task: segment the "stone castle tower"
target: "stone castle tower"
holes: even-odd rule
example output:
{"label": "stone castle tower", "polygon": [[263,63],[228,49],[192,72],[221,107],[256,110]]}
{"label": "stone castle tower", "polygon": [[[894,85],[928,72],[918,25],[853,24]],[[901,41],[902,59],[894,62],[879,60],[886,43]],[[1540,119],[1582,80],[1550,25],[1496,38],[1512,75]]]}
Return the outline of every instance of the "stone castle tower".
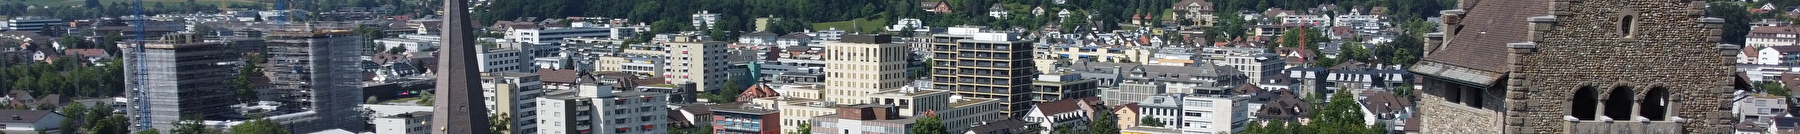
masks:
{"label": "stone castle tower", "polygon": [[1443,11],[1443,32],[1427,34],[1427,57],[1409,70],[1423,77],[1424,94],[1420,95],[1419,113],[1424,133],[1731,133],[1729,111],[1732,92],[1747,85],[1738,78],[1732,67],[1739,45],[1719,44],[1722,19],[1703,17],[1705,2],[1698,0],[1462,0],[1458,9]]}

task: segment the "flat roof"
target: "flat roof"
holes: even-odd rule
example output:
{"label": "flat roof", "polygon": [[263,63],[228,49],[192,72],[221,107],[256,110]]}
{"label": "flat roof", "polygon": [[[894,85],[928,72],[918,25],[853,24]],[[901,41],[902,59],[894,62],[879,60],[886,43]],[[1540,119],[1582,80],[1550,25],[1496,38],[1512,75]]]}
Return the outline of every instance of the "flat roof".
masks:
{"label": "flat roof", "polygon": [[995,102],[995,100],[993,99],[977,98],[963,98],[959,100],[952,100],[952,102],[948,105],[951,107],[962,107],[980,103],[987,102]]}

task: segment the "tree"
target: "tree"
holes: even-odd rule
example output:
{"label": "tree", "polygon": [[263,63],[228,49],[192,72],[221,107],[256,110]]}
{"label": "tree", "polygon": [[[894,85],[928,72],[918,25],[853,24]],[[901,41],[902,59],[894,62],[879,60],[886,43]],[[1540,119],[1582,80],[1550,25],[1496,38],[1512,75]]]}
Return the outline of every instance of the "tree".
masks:
{"label": "tree", "polygon": [[1780,83],[1772,82],[1760,82],[1757,84],[1757,88],[1761,89],[1763,92],[1778,96],[1787,96],[1791,95],[1791,90]]}
{"label": "tree", "polygon": [[1741,2],[1729,1],[1718,1],[1716,2],[1711,2],[1706,8],[1705,16],[1720,18],[1725,20],[1724,26],[1722,30],[1721,41],[1720,43],[1737,44],[1745,44],[1745,35],[1749,32],[1750,26],[1748,23],[1751,19],[1749,15],[1751,15]]}
{"label": "tree", "polygon": [[58,43],[62,45],[62,47],[80,48],[86,48],[86,46],[82,45],[85,43],[84,42],[80,36],[65,36],[59,40]]}
{"label": "tree", "polygon": [[389,54],[396,54],[394,55],[402,54],[408,50],[405,47],[401,46],[395,46],[391,48],[388,51]]}
{"label": "tree", "polygon": [[84,5],[81,7],[88,8],[98,8],[102,6],[100,0],[85,0]]}
{"label": "tree", "polygon": [[802,123],[800,124],[799,125],[797,131],[793,132],[789,132],[789,134],[807,134],[812,133],[811,123]]}
{"label": "tree", "polygon": [[134,134],[160,134],[159,130],[153,128],[144,131],[140,131]]}
{"label": "tree", "polygon": [[506,113],[499,113],[494,116],[489,116],[491,131],[496,134],[510,131],[511,117]]}
{"label": "tree", "polygon": [[1120,133],[1120,129],[1117,123],[1118,117],[1110,112],[1096,112],[1096,118],[1092,122],[1088,123],[1087,133],[1092,134],[1113,134]]}
{"label": "tree", "polygon": [[64,113],[68,116],[59,124],[64,127],[59,127],[58,130],[61,134],[73,134],[79,131],[79,127],[82,121],[81,120],[85,113],[88,113],[89,108],[82,103],[74,103],[63,107],[60,113]]}
{"label": "tree", "polygon": [[366,100],[365,98],[365,104],[376,104],[380,102],[375,96],[370,96],[369,98],[368,96]]}
{"label": "tree", "polygon": [[291,132],[282,127],[281,124],[262,118],[257,118],[259,119],[252,120],[248,122],[231,127],[229,133],[236,134],[291,134]]}
{"label": "tree", "polygon": [[1332,94],[1324,105],[1317,106],[1310,116],[1313,120],[1310,124],[1300,127],[1307,132],[1348,132],[1353,133],[1372,132],[1363,122],[1359,105],[1353,100],[1354,96],[1348,92],[1338,92]]}
{"label": "tree", "polygon": [[1140,120],[1140,123],[1145,126],[1158,127],[1163,127],[1165,124],[1163,122],[1156,118],[1152,117],[1144,117],[1144,118]]}
{"label": "tree", "polygon": [[173,123],[177,128],[171,131],[172,133],[177,134],[223,134],[223,132],[219,130],[213,129],[207,127],[202,123],[203,121],[200,116],[189,115],[187,116],[183,116],[181,120]]}
{"label": "tree", "polygon": [[97,122],[93,122],[89,132],[97,133],[118,134],[129,133],[129,130],[125,127],[129,126],[128,122],[128,118],[121,115],[113,115]]}
{"label": "tree", "polygon": [[948,134],[947,129],[943,123],[939,118],[935,116],[928,115],[923,118],[915,119],[914,127],[908,132],[915,134]]}
{"label": "tree", "polygon": [[1370,52],[1366,47],[1364,47],[1359,43],[1350,42],[1346,42],[1340,45],[1340,49],[1339,56],[1336,58],[1342,61],[1356,61],[1365,63],[1369,63],[1371,61]]}

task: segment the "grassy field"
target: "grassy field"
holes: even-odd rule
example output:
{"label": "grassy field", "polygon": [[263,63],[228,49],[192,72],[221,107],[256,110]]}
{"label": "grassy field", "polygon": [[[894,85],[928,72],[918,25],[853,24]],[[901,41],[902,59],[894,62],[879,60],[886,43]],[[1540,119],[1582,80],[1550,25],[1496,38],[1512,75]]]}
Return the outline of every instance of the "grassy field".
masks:
{"label": "grassy field", "polygon": [[[71,6],[82,5],[86,0],[0,0],[0,3],[21,3],[29,5],[66,6]],[[243,4],[258,3],[251,0],[195,0],[196,3],[203,4],[210,4],[214,5],[221,4]],[[187,2],[187,0],[141,0],[148,6],[152,3],[180,3]],[[132,0],[100,0],[101,3],[108,4],[118,2],[132,2]]]}
{"label": "grassy field", "polygon": [[851,31],[857,31],[850,25],[855,25],[863,31],[870,32],[882,30],[883,28],[889,24],[885,24],[889,21],[885,18],[876,19],[872,20],[858,18],[860,19],[845,21],[828,22],[820,23],[814,23],[813,28],[815,31],[820,30],[825,30],[836,27],[838,30]]}

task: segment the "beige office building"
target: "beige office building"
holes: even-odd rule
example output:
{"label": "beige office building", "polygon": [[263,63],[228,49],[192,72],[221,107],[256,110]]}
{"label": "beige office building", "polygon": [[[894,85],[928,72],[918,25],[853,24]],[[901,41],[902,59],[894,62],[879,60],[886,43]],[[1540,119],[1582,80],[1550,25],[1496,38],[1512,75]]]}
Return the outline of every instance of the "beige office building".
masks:
{"label": "beige office building", "polygon": [[841,42],[825,42],[826,54],[820,54],[826,62],[827,74],[825,95],[824,100],[848,104],[869,103],[868,94],[879,92],[883,89],[896,89],[906,84],[907,80],[909,45],[891,42],[891,37],[884,35],[851,35],[842,37]]}
{"label": "beige office building", "polygon": [[725,56],[727,55],[725,43],[714,41],[706,41],[690,36],[682,35],[684,36],[676,36],[672,41],[662,43],[664,49],[667,53],[666,65],[664,77],[667,82],[672,84],[687,83],[695,83],[698,91],[713,91],[724,87],[725,82],[729,77],[726,69],[729,65]]}

